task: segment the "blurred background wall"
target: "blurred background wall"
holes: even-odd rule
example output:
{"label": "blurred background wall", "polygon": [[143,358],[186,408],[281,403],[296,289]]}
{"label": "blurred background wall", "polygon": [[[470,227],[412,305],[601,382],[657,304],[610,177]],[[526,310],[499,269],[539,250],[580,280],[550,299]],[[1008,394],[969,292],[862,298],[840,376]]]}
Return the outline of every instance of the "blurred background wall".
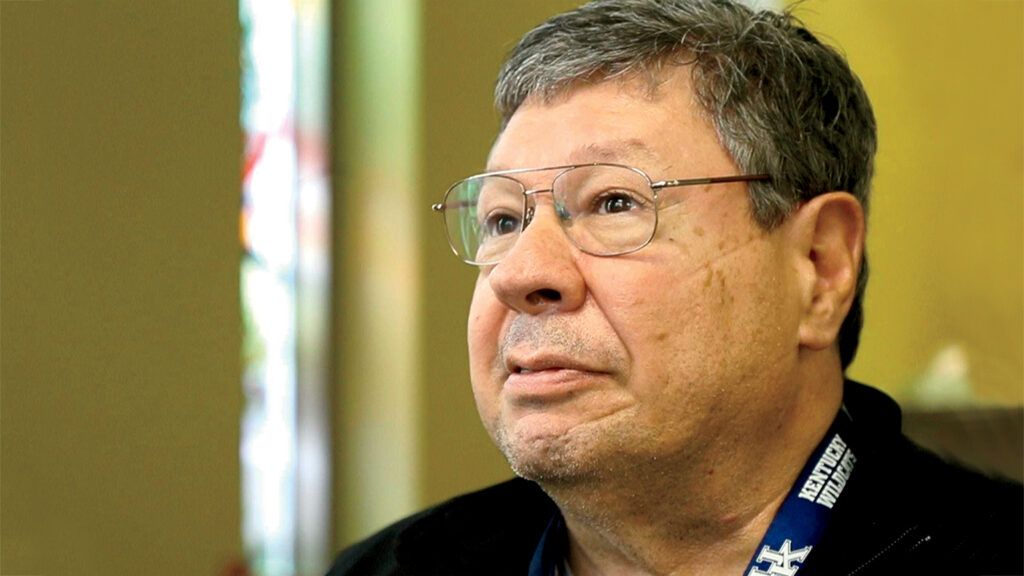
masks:
{"label": "blurred background wall", "polygon": [[861,353],[850,373],[906,397],[943,369],[942,360],[960,365],[978,400],[1000,403],[1021,403],[1024,383],[1024,301],[1022,295],[1024,173],[1024,4],[1017,2],[943,2],[810,2],[798,11],[814,29],[845,52],[871,95],[878,120],[880,141],[869,235],[872,276],[867,303],[868,322]]}
{"label": "blurred background wall", "polygon": [[[0,523],[0,574],[217,574],[240,553],[238,436],[241,401],[238,226],[240,157],[238,12],[235,3],[43,2],[0,2]],[[465,317],[476,272],[450,255],[440,223],[428,208],[452,181],[481,169],[498,124],[489,99],[500,60],[523,31],[577,2],[557,0],[348,0],[334,3],[335,258],[333,540],[338,548],[413,509],[511,475],[478,423],[466,374]],[[869,237],[872,272],[863,345],[850,374],[883,388],[909,403],[1019,405],[1024,395],[1024,3],[991,0],[810,0],[797,9],[811,29],[846,53],[874,101],[881,139]],[[381,210],[391,203],[399,208],[391,225]]]}
{"label": "blurred background wall", "polygon": [[0,352],[0,575],[214,574],[240,555],[238,433],[241,406],[238,219],[241,141],[239,128],[238,11],[232,2],[4,2],[0,2],[0,216]]}

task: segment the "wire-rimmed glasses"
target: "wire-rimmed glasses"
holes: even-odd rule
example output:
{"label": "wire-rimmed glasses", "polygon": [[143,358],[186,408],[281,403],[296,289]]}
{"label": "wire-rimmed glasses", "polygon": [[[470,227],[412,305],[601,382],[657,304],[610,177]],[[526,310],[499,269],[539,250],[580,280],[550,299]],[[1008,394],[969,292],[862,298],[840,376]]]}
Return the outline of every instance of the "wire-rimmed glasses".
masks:
{"label": "wire-rimmed glasses", "polygon": [[[476,175],[456,182],[447,191],[442,202],[431,206],[434,211],[443,214],[449,243],[455,254],[465,262],[474,265],[496,264],[508,253],[534,216],[537,193],[551,193],[554,208],[562,228],[573,245],[585,253],[597,256],[617,256],[637,251],[649,244],[657,229],[659,200],[658,193],[663,188],[736,182],[769,181],[771,176],[762,174],[654,181],[641,169],[613,163],[590,163],[542,168],[504,170]],[[556,171],[550,187],[529,189],[515,177],[525,174]]]}

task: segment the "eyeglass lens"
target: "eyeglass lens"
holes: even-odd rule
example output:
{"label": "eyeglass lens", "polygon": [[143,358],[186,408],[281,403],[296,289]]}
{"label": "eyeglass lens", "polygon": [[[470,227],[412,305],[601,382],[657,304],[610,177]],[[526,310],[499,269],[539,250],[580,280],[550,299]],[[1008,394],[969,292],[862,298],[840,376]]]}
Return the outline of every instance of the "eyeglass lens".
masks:
{"label": "eyeglass lens", "polygon": [[[645,245],[653,235],[657,222],[654,193],[646,176],[628,167],[609,165],[587,165],[564,170],[553,179],[551,190],[554,211],[565,233],[578,248],[593,255],[608,256],[627,253]],[[530,211],[536,210],[538,215],[542,209],[537,200],[543,190],[528,192],[526,187],[511,175],[484,175],[462,181],[449,191],[445,204],[446,225],[450,243],[460,257],[467,261],[479,264],[495,263],[507,254],[525,227],[524,220],[530,218]],[[526,174],[520,173],[513,176],[523,178]]]}

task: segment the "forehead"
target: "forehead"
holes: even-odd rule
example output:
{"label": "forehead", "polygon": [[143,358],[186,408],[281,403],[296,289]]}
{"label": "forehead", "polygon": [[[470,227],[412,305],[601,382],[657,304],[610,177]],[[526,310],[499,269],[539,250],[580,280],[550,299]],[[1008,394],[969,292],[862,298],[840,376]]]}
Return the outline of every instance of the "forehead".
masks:
{"label": "forehead", "polygon": [[512,116],[492,148],[487,169],[496,170],[595,162],[613,162],[629,164],[656,173],[662,170],[683,171],[672,178],[701,173],[703,169],[728,169],[733,164],[719,142],[715,131],[693,98],[688,67],[675,67],[664,72],[655,90],[649,80],[641,77],[590,84],[580,84],[553,99],[528,98]]}

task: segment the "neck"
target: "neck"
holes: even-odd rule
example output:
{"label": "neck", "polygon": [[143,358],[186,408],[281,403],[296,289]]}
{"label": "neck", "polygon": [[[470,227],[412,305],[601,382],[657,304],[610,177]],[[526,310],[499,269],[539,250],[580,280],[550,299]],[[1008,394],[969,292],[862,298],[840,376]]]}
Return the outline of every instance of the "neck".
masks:
{"label": "neck", "polygon": [[562,511],[569,533],[569,560],[574,576],[615,575],[741,574],[807,460],[827,430],[841,402],[841,381],[839,386],[822,385],[814,387],[822,397],[796,403],[794,411],[758,435],[741,429],[732,435],[722,435],[720,444],[685,456],[661,458],[630,467],[628,472],[544,487]]}
{"label": "neck", "polygon": [[[574,576],[587,576],[603,574],[630,575],[660,575],[683,574],[690,575],[741,574],[785,496],[784,491],[775,498],[741,516],[726,514],[716,517],[710,514],[702,518],[676,511],[669,515],[664,505],[631,508],[623,511],[622,501],[617,503],[601,502],[607,507],[595,515],[592,511],[599,506],[563,508],[569,535],[569,557]],[[665,516],[655,510],[666,511]]]}

